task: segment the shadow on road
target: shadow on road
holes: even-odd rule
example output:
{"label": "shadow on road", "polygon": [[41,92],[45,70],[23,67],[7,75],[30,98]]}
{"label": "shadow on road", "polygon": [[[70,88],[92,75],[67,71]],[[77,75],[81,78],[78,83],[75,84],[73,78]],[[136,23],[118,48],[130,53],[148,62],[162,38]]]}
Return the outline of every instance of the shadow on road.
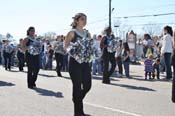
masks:
{"label": "shadow on road", "polygon": [[[47,77],[51,78],[54,77],[58,77],[54,75],[50,75],[44,74],[39,73],[38,75],[44,77],[48,78]],[[23,73],[27,73],[27,71],[23,71]]]}
{"label": "shadow on road", "polygon": [[131,79],[139,81],[152,82],[172,82],[172,80],[168,80],[165,78],[159,79],[159,80],[155,78],[156,79],[152,79],[148,80],[150,79],[146,80],[145,79],[143,76],[133,76],[133,74]]}
{"label": "shadow on road", "polygon": [[58,76],[44,74],[38,74],[39,76],[48,77],[56,77]]}
{"label": "shadow on road", "polygon": [[146,91],[150,91],[155,92],[156,90],[150,88],[137,86],[130,85],[120,84],[111,83],[110,85],[121,87],[122,87],[133,90],[137,90]]}
{"label": "shadow on road", "polygon": [[35,90],[38,94],[39,92],[39,95],[44,96],[48,96],[52,97],[53,95],[53,97],[62,98],[64,97],[62,93],[60,92],[53,92],[53,91],[40,88],[36,88]]}
{"label": "shadow on road", "polygon": [[[102,80],[102,77],[98,76],[94,76],[93,74],[92,79],[97,80]],[[69,80],[72,78],[64,76],[59,78],[63,78]],[[111,78],[111,81],[119,81],[119,80]]]}
{"label": "shadow on road", "polygon": [[2,81],[0,81],[0,87],[5,86],[15,86],[15,84]]}
{"label": "shadow on road", "polygon": [[[92,78],[92,79],[97,80],[103,80],[102,76],[97,76],[93,75]],[[111,78],[109,79],[112,81],[119,81],[119,80]]]}
{"label": "shadow on road", "polygon": [[18,72],[20,71],[13,70],[8,71],[11,72]]}

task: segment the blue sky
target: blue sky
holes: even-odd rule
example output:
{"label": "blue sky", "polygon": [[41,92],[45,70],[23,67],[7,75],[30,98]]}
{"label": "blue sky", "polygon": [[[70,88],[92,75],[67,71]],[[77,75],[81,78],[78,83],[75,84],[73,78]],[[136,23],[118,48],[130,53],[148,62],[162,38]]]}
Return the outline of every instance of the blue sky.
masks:
{"label": "blue sky", "polygon": [[[108,0],[0,0],[0,12],[1,16],[0,21],[0,34],[4,34],[4,35],[8,32],[12,34],[15,38],[25,37],[26,31],[29,26],[35,26],[37,34],[42,34],[46,32],[52,31],[58,34],[65,34],[69,31],[71,22],[72,22],[72,18],[76,13],[80,12],[84,12],[88,17],[88,24],[86,28],[93,34],[96,33],[98,34],[102,32],[103,28],[108,25],[108,20],[99,21],[102,19],[108,18]],[[137,15],[154,14],[174,12],[175,13],[175,1],[173,0],[131,0],[112,0],[112,7],[116,9],[112,12],[112,17],[128,16]],[[116,22],[120,21],[123,24],[129,25],[133,25],[132,28],[134,31],[139,33],[143,30],[141,26],[133,26],[135,25],[151,23],[175,23],[175,15],[170,16],[156,17],[140,18],[124,19],[120,19],[112,18],[112,26]],[[175,27],[175,25],[171,25]]]}

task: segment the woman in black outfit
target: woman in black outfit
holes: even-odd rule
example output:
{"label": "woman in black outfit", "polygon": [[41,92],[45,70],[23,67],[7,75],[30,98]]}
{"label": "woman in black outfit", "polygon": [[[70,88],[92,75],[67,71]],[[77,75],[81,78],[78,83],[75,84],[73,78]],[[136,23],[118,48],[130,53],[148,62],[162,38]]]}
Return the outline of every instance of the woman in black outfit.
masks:
{"label": "woman in black outfit", "polygon": [[[111,40],[115,38],[112,38],[111,34],[112,30],[111,27],[107,27],[104,31],[106,35],[104,36],[101,42],[101,45],[100,45],[103,50],[103,56],[102,54],[103,62],[103,83],[106,84],[110,84],[110,77],[114,71],[116,66],[115,56],[115,52],[112,52],[112,53],[108,51],[108,47],[109,47],[108,45]],[[111,64],[112,65],[110,71],[109,68],[109,61]]]}
{"label": "woman in black outfit", "polygon": [[174,35],[173,40],[174,42],[173,49],[174,47],[173,52],[172,60],[173,68],[173,79],[172,92],[172,100],[175,104],[175,33],[174,31]]}
{"label": "woman in black outfit", "polygon": [[[88,116],[84,114],[83,107],[83,100],[90,89],[91,87],[91,68],[89,64],[90,63],[78,63],[74,58],[70,57],[69,66],[69,72],[73,85],[73,93],[74,111],[74,116]],[[77,39],[90,38],[90,34],[85,30],[83,29],[86,24],[86,22],[87,18],[85,14],[81,13],[79,13],[75,15],[74,20],[72,24],[73,30],[69,32],[66,38],[64,48],[66,50],[70,43],[70,42],[74,42],[73,43],[77,41]]]}
{"label": "woman in black outfit", "polygon": [[30,89],[34,89],[36,86],[36,82],[40,67],[39,69],[39,58],[40,50],[39,52],[40,48],[40,43],[35,37],[35,28],[33,27],[29,27],[29,29],[27,31],[27,36],[24,40],[23,45],[24,49],[26,52],[25,56],[26,54],[27,69],[28,67],[27,78],[28,88]]}

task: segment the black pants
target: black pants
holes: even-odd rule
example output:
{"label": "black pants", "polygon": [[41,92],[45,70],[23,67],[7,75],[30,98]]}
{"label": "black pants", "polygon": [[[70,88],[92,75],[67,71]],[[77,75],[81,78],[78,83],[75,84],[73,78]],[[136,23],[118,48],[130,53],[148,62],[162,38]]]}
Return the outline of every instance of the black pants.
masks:
{"label": "black pants", "polygon": [[[109,53],[103,56],[103,83],[110,83],[110,77],[114,71],[116,67],[115,54],[111,53]],[[109,68],[109,61],[111,64],[112,65],[110,71]]]}
{"label": "black pants", "polygon": [[89,63],[84,63],[80,64],[77,62],[72,58],[70,58],[69,67],[69,72],[73,85],[73,96],[74,108],[74,112],[75,116],[78,116],[83,114],[84,113],[83,110],[83,100],[89,90],[90,90],[91,86],[91,69],[89,65]]}
{"label": "black pants", "polygon": [[24,64],[25,62],[24,53],[22,53],[18,51],[17,53],[17,57],[19,62],[18,66],[20,71],[23,71]]}
{"label": "black pants", "polygon": [[56,63],[57,64],[56,69],[58,76],[61,76],[61,70],[63,66],[63,57],[65,57],[61,54],[57,53],[55,53]]}
{"label": "black pants", "polygon": [[175,50],[174,48],[173,56],[172,56],[173,70],[173,76],[172,89],[172,100],[175,104]]}
{"label": "black pants", "polygon": [[160,79],[160,71],[158,67],[154,68],[156,69],[153,69],[152,77],[155,78],[155,72],[157,72],[157,79]]}
{"label": "black pants", "polygon": [[27,75],[27,79],[28,87],[32,87],[36,86],[35,82],[36,82],[40,67],[39,69],[39,55],[32,55],[28,53],[26,53],[26,58],[28,70]]}
{"label": "black pants", "polygon": [[4,52],[4,57],[5,65],[5,69],[7,69],[7,67],[10,71],[11,67],[11,59],[12,55],[10,53]]}
{"label": "black pants", "polygon": [[175,78],[173,78],[172,87],[172,100],[175,104]]}
{"label": "black pants", "polygon": [[119,55],[117,58],[117,63],[119,71],[119,74],[123,74],[122,59]]}
{"label": "black pants", "polygon": [[2,62],[1,51],[0,52],[0,64],[2,64]]}
{"label": "black pants", "polygon": [[174,48],[172,58],[173,70],[173,76],[175,79],[175,50]]}
{"label": "black pants", "polygon": [[149,79],[151,79],[151,72],[145,72],[145,79],[147,79],[147,75],[149,75]]}

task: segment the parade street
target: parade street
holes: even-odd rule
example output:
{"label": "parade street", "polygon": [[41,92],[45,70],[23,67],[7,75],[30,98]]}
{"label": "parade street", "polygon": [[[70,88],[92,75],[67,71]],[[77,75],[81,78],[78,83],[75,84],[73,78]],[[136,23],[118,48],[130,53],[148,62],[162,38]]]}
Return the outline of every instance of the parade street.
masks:
{"label": "parade street", "polygon": [[[156,81],[158,80],[150,81],[145,81],[143,76],[144,74],[144,65],[131,65],[131,71],[132,79],[120,78],[112,77],[111,85],[102,84],[101,76],[94,76],[91,90],[87,96],[84,101],[85,113],[89,114],[93,116],[175,116],[175,105],[171,101],[171,81],[162,81],[164,80]],[[71,81],[67,72],[61,74],[65,77],[57,77],[55,71],[48,71],[40,70],[39,75],[37,82],[37,89],[33,90],[27,88],[27,80],[26,67],[24,72],[18,72],[18,68],[13,68],[12,71],[7,71],[0,65],[0,102],[1,106],[0,111],[0,116],[73,116],[72,90],[72,85]],[[161,74],[161,79],[165,76]]]}

